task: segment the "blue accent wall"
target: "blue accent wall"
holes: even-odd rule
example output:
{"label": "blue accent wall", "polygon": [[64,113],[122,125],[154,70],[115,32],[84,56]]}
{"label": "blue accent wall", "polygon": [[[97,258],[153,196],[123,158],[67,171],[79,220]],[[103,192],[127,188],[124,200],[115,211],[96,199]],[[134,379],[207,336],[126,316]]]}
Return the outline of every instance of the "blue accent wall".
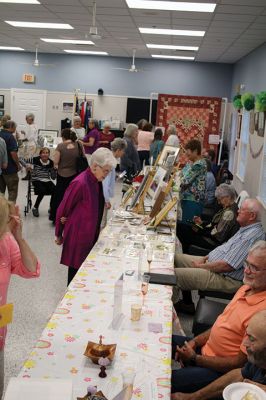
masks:
{"label": "blue accent wall", "polygon": [[[144,97],[149,97],[151,92],[180,94],[187,95],[230,97],[233,69],[233,65],[229,64],[205,63],[140,59],[136,60],[136,67],[146,70],[139,73],[132,73],[114,68],[129,68],[131,64],[131,58],[102,57],[58,54],[48,54],[40,53],[38,58],[41,64],[54,64],[54,67],[45,67],[36,68],[31,65],[35,57],[34,53],[0,52],[0,88],[23,88],[40,89],[54,91],[72,91],[77,88],[92,94],[97,92],[99,88],[103,88],[105,94]],[[36,84],[32,85],[22,83],[22,73],[34,73],[36,77]]]}
{"label": "blue accent wall", "polygon": [[266,43],[261,46],[253,51],[248,55],[243,58],[234,65],[233,77],[232,86],[232,96],[236,95],[236,85],[240,84],[244,84],[245,88],[242,92],[250,92],[254,94],[266,90]]}

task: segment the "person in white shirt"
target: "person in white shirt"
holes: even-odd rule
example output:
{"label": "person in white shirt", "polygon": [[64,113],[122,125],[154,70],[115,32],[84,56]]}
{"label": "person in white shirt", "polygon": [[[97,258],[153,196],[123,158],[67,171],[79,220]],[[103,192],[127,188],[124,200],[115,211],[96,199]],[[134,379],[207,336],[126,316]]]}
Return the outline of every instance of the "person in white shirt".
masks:
{"label": "person in white shirt", "polygon": [[[22,141],[24,144],[24,151],[23,158],[26,159],[33,157],[36,151],[37,146],[38,132],[37,126],[34,122],[36,116],[32,113],[27,113],[25,119],[26,117],[26,123],[25,130],[22,130],[21,133],[23,136]],[[29,180],[29,173],[27,173],[25,177],[21,179],[23,180]]]}
{"label": "person in white shirt", "polygon": [[[104,228],[107,222],[107,213],[108,211],[111,207],[111,198],[114,197],[115,179],[115,168],[113,168],[106,178],[104,180],[102,184],[103,184],[103,191],[105,202],[105,206],[103,215],[102,219],[101,228]],[[124,154],[125,150],[127,146],[127,142],[124,139],[120,138],[115,138],[111,144],[111,150],[113,154],[113,155],[117,160],[121,158]]]}
{"label": "person in white shirt", "polygon": [[77,138],[82,140],[84,137],[86,133],[84,128],[80,125],[82,125],[82,121],[80,117],[81,116],[74,116],[73,121],[73,125],[71,129],[72,132],[73,130],[76,134]]}
{"label": "person in white shirt", "polygon": [[166,134],[168,137],[167,142],[166,140],[166,145],[177,147],[179,147],[179,140],[177,135],[177,131],[175,125],[169,125],[167,129]]}

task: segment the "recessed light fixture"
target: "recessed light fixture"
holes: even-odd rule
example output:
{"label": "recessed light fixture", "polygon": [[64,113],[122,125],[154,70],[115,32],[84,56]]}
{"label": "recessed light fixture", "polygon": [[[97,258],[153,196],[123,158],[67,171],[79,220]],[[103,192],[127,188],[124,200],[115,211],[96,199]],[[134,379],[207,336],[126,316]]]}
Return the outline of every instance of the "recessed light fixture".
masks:
{"label": "recessed light fixture", "polygon": [[24,49],[20,47],[3,46],[0,46],[0,50],[4,50],[15,51],[24,51]]}
{"label": "recessed light fixture", "polygon": [[146,9],[162,10],[175,11],[201,12],[214,12],[216,5],[215,3],[201,3],[185,2],[163,1],[141,0],[126,0],[127,4],[129,8]]}
{"label": "recessed light fixture", "polygon": [[0,3],[4,3],[21,4],[39,4],[41,3],[37,0],[0,0]]}
{"label": "recessed light fixture", "polygon": [[90,55],[108,55],[108,53],[103,51],[94,51],[72,50],[64,50],[64,52],[72,54]]}
{"label": "recessed light fixture", "polygon": [[169,45],[151,44],[147,44],[145,45],[149,48],[160,49],[177,50],[196,51],[198,51],[199,47],[195,46],[185,46],[173,45]]}
{"label": "recessed light fixture", "polygon": [[50,43],[55,43],[68,44],[85,45],[95,45],[95,43],[89,40],[80,40],[62,39],[56,39],[44,38],[40,38],[42,41]]}
{"label": "recessed light fixture", "polygon": [[158,58],[169,59],[186,60],[193,60],[196,58],[194,57],[183,56],[179,56],[163,55],[152,55],[153,58]]}
{"label": "recessed light fixture", "polygon": [[4,21],[7,23],[15,27],[30,28],[50,29],[74,29],[71,25],[67,24],[55,23],[46,23],[34,22],[14,21]]}
{"label": "recessed light fixture", "polygon": [[167,35],[186,36],[199,36],[201,37],[205,35],[205,31],[181,30],[168,29],[148,28],[139,28],[140,33],[149,34],[156,34]]}

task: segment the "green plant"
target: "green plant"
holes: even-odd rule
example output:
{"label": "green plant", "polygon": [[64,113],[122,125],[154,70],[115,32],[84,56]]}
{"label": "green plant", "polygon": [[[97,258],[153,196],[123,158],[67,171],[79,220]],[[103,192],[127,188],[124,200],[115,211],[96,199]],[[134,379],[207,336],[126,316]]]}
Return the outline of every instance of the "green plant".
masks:
{"label": "green plant", "polygon": [[256,111],[261,112],[266,111],[266,91],[261,91],[260,93],[256,94],[256,96],[255,107]]}
{"label": "green plant", "polygon": [[255,97],[252,93],[246,92],[241,96],[241,100],[242,106],[243,106],[245,110],[250,111],[254,109],[255,105]]}
{"label": "green plant", "polygon": [[235,95],[233,99],[233,103],[234,107],[238,110],[242,109],[243,105],[242,107],[241,96],[242,95],[238,94],[236,95]]}

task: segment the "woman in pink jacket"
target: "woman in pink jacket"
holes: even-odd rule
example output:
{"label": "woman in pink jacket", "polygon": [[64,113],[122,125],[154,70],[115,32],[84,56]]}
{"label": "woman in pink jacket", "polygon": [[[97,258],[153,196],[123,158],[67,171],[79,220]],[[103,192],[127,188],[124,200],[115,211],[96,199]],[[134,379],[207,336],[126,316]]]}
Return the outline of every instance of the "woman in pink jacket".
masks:
{"label": "woman in pink jacket", "polygon": [[[10,281],[11,274],[15,274],[25,278],[39,277],[40,265],[37,258],[27,243],[23,238],[22,231],[22,225],[18,207],[9,202],[0,194],[0,320],[1,318],[1,306],[6,305],[7,293]],[[0,399],[2,396],[4,377],[4,348],[7,329],[8,328],[4,327],[0,329]]]}

